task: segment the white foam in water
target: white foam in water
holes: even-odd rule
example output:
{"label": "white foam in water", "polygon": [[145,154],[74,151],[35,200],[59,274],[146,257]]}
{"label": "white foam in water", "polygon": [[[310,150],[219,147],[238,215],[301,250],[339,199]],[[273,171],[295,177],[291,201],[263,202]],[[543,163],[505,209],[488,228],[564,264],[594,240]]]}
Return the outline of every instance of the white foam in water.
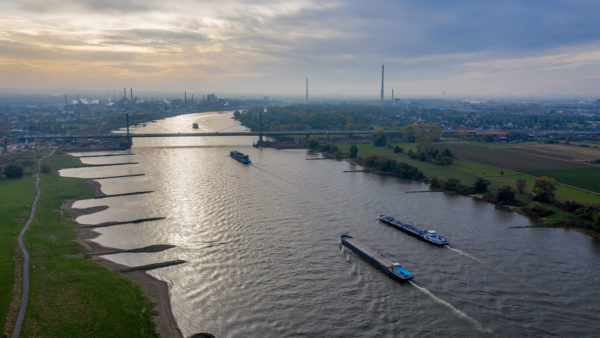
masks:
{"label": "white foam in water", "polygon": [[483,328],[483,326],[479,322],[468,315],[462,311],[458,309],[451,304],[444,300],[436,296],[427,289],[418,285],[412,281],[409,280],[409,283],[427,295],[435,301],[449,308],[459,316],[468,320],[474,324],[478,330],[486,332],[491,333],[491,330]]}
{"label": "white foam in water", "polygon": [[452,251],[459,254],[478,262],[483,265],[511,280],[523,286],[526,286],[527,284],[502,271],[499,270],[491,264],[484,260],[466,252],[458,249],[453,248],[447,245],[446,247]]}
{"label": "white foam in water", "polygon": [[477,257],[473,255],[458,249],[453,248],[447,245],[446,247],[452,251],[476,261],[487,266],[490,266],[490,264],[482,259]]}

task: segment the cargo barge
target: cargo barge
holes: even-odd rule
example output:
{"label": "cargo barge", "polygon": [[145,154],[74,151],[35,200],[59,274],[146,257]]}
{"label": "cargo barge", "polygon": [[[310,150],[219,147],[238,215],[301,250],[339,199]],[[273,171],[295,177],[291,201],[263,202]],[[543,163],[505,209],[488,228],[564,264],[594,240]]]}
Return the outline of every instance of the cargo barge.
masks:
{"label": "cargo barge", "polygon": [[248,155],[246,155],[240,152],[234,150],[230,152],[230,156],[235,159],[242,163],[246,164],[250,164],[251,162],[249,159]]}
{"label": "cargo barge", "polygon": [[341,235],[341,243],[361,256],[374,265],[394,278],[401,280],[410,280],[414,278],[413,274],[407,270],[398,263],[390,261],[354,240],[350,235]]}
{"label": "cargo barge", "polygon": [[424,230],[420,229],[415,226],[400,221],[390,216],[384,215],[380,215],[379,219],[393,227],[412,235],[425,241],[433,244],[441,246],[449,244],[447,239],[439,234],[434,230]]}

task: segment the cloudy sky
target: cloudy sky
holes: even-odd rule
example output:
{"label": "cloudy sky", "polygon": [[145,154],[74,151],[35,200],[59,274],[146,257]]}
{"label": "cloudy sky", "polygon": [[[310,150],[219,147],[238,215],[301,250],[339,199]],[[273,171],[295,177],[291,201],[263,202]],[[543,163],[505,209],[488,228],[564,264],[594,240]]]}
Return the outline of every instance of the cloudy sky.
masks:
{"label": "cloudy sky", "polygon": [[336,0],[221,0],[217,1],[167,0],[0,0],[0,88],[87,89],[102,90],[132,86],[139,90],[186,90],[199,93],[214,92],[218,94],[303,95],[305,78],[309,76],[311,95],[379,95],[381,63],[386,65],[386,96],[393,87],[399,97],[420,95],[441,96],[444,91],[449,96],[579,96],[600,97],[600,1],[593,0],[435,1],[372,0],[368,1]]}

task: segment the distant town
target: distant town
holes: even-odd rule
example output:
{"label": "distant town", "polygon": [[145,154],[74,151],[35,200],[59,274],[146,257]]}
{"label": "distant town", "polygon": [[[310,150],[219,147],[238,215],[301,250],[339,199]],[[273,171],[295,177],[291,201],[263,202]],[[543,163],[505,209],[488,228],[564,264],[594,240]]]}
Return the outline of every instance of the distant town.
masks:
{"label": "distant town", "polygon": [[[83,96],[79,97],[34,97],[28,101],[0,98],[0,134],[2,138],[3,154],[37,147],[37,141],[30,141],[24,136],[55,135],[86,135],[105,134],[126,127],[126,119],[132,125],[181,114],[220,110],[240,110],[269,108],[273,112],[295,110],[313,118],[295,121],[295,125],[289,125],[290,130],[319,129],[371,129],[379,127],[388,130],[396,130],[408,124],[439,124],[444,139],[464,139],[488,142],[510,142],[539,141],[552,143],[598,139],[600,120],[600,100],[495,100],[483,101],[439,99],[397,99],[380,101],[358,101],[326,100],[310,103],[288,100],[278,100],[265,97],[258,99],[245,99],[220,97],[214,94],[196,95],[185,93],[179,97],[144,99],[134,95],[133,90],[124,88],[119,98]],[[107,143],[92,139],[81,140],[72,139],[51,141],[55,144],[73,148],[98,148],[107,147]],[[269,130],[276,125],[281,129],[274,119],[266,116],[261,130]],[[330,119],[328,113],[334,111],[344,116],[337,119]],[[110,141],[109,147],[124,146]],[[328,118],[318,119],[319,114]]]}

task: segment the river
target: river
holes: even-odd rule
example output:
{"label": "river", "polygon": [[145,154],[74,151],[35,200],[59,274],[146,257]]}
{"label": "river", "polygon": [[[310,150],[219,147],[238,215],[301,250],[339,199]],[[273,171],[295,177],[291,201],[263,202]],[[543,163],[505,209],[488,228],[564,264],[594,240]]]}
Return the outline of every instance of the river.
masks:
{"label": "river", "polygon": [[[345,170],[360,169],[345,161],[305,159],[320,156],[303,150],[254,149],[251,145],[257,138],[245,137],[134,139],[133,148],[119,156],[81,158],[87,164],[135,162],[139,164],[61,170],[61,175],[90,178],[137,174],[141,176],[98,180],[105,195],[152,190],[149,194],[77,201],[74,206],[80,208],[107,204],[108,209],[76,219],[79,223],[88,224],[166,216],[163,220],[99,228],[97,242],[105,246],[128,249],[155,244],[172,244],[177,247],[160,253],[133,253],[104,256],[117,263],[134,266],[176,259],[187,260],[185,264],[149,271],[151,275],[168,283],[174,315],[185,337],[197,332],[210,332],[219,337],[240,337],[340,336],[351,337],[424,336],[521,336],[526,335],[591,336],[600,332],[600,243],[578,232],[551,228],[513,228],[532,225],[526,217],[471,198],[438,192],[405,193],[409,191],[428,190],[422,183]],[[193,132],[192,123],[198,123],[202,132],[246,130],[227,113],[201,113],[174,117],[135,127],[133,132]],[[398,261],[415,275],[414,284],[395,281],[338,243],[342,234],[349,234],[362,243],[394,261]],[[379,214],[387,214],[424,228],[435,229],[450,240],[450,247],[436,247],[409,236],[378,221]],[[252,165],[244,165],[227,156],[233,148],[250,155]]]}

